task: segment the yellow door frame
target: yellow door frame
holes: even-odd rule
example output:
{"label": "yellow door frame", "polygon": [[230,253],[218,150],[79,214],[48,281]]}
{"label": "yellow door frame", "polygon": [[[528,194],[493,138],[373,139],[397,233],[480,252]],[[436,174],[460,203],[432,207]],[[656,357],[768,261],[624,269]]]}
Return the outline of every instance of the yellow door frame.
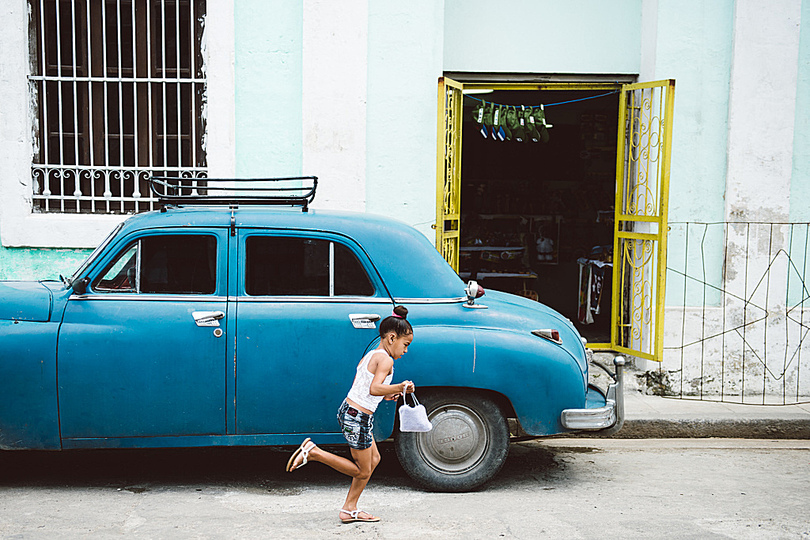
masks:
{"label": "yellow door frame", "polygon": [[[613,350],[653,360],[662,360],[668,186],[672,125],[671,120],[674,101],[674,80],[634,84],[602,82],[547,82],[539,83],[459,82],[442,76],[439,80],[437,151],[437,184],[436,247],[457,273],[459,269],[461,199],[461,159],[463,115],[463,94],[465,90],[568,90],[607,91],[621,91],[618,127],[617,156],[617,183],[615,213],[613,296],[611,342],[588,344],[589,348]],[[659,105],[651,104],[651,108],[662,112],[654,119],[659,123],[661,148],[658,161],[655,213],[651,215],[625,204],[637,200],[624,191],[636,189],[647,183],[629,180],[629,173],[644,164],[631,158],[641,151],[629,138],[642,136],[631,120],[642,117],[644,102],[632,102],[638,92],[659,90],[664,99]],[[630,303],[625,302],[624,288],[634,284],[623,271],[633,242],[641,242],[645,251],[652,243],[657,246],[656,257],[644,259],[647,264],[655,260],[655,269],[645,265],[633,279],[644,284],[646,274],[655,274],[654,293],[641,301],[655,301],[655,309],[641,313],[651,319],[652,336],[648,334],[642,339],[631,340],[626,337],[636,332],[649,332],[649,327],[633,327],[633,301],[639,301],[630,295]],[[658,226],[654,233],[633,231],[634,224],[647,222]],[[653,345],[649,351],[641,347],[645,343]]]}
{"label": "yellow door frame", "polygon": [[463,85],[451,79],[439,77],[437,137],[437,197],[436,222],[433,227],[436,231],[436,247],[457,273],[459,269],[461,186],[461,158],[463,115]]}

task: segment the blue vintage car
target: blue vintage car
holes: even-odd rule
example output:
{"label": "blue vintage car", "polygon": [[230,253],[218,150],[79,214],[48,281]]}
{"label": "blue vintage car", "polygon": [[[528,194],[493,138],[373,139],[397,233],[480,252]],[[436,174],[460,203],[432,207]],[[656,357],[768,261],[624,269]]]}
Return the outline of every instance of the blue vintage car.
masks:
{"label": "blue vintage car", "polygon": [[[375,418],[377,440],[393,438],[403,467],[415,479],[432,490],[460,491],[476,488],[495,475],[506,459],[510,440],[551,435],[577,430],[617,430],[622,424],[621,364],[606,396],[588,384],[588,357],[581,338],[569,320],[537,302],[497,291],[484,292],[473,282],[465,284],[421,233],[397,221],[372,215],[309,210],[315,187],[307,197],[166,196],[164,210],[133,216],[117,227],[70,278],[51,282],[0,282],[0,446],[3,450],[218,446],[281,446],[298,444],[304,435],[323,445],[343,442],[334,413],[350,387],[358,359],[378,342],[377,324],[397,303],[407,306],[416,337],[409,351],[395,366],[397,380],[412,379],[435,428],[429,433],[398,433],[395,402],[382,402]],[[293,208],[274,207],[271,203],[293,204]]]}

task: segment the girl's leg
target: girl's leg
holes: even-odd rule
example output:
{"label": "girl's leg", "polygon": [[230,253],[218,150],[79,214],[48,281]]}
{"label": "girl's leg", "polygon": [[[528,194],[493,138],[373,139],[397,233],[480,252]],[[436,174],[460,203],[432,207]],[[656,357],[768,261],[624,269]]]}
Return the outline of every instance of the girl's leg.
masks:
{"label": "girl's leg", "polygon": [[[357,510],[358,501],[374,470],[381,460],[381,457],[375,441],[372,441],[372,446],[364,450],[359,450],[351,449],[352,456],[354,459],[360,472],[358,475],[353,477],[351,484],[343,509],[348,510]],[[341,512],[341,517],[344,518],[345,512]]]}
{"label": "girl's leg", "polygon": [[[315,446],[309,452],[308,461],[315,461],[320,462],[344,474],[353,478],[365,476],[369,477],[379,462],[381,458],[375,441],[372,441],[372,446],[364,450],[350,449],[354,461],[339,456]],[[298,468],[303,460],[303,456],[297,456],[290,469],[294,470]]]}
{"label": "girl's leg", "polygon": [[[363,450],[350,449],[353,461],[324,450],[316,446],[310,450],[308,460],[320,462],[348,476],[352,477],[352,481],[343,509],[352,511],[357,509],[357,503],[374,470],[381,460],[381,456],[374,440],[372,446]],[[295,460],[292,469],[296,468],[303,458]],[[351,516],[341,511],[341,518],[346,519]],[[360,517],[371,518],[372,516],[363,512]]]}

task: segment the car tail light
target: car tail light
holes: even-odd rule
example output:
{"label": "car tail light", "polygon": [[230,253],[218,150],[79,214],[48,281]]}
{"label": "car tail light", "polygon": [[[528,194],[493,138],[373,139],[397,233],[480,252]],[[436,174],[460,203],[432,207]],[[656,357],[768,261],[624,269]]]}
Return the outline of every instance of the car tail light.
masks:
{"label": "car tail light", "polygon": [[531,333],[537,336],[559,344],[563,344],[558,330],[554,329],[541,329],[533,331]]}

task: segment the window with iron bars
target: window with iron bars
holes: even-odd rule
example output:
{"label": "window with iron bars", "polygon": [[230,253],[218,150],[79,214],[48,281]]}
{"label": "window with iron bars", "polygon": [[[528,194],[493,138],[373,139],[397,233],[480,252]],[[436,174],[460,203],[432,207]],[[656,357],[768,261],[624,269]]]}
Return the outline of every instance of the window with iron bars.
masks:
{"label": "window with iron bars", "polygon": [[207,170],[205,144],[206,81],[203,48],[206,0],[30,0],[31,72],[29,83],[35,108],[34,158],[32,163],[33,205],[35,211],[66,213],[131,213],[154,209],[156,202],[146,183],[151,175],[173,177],[188,193],[204,185]]}

